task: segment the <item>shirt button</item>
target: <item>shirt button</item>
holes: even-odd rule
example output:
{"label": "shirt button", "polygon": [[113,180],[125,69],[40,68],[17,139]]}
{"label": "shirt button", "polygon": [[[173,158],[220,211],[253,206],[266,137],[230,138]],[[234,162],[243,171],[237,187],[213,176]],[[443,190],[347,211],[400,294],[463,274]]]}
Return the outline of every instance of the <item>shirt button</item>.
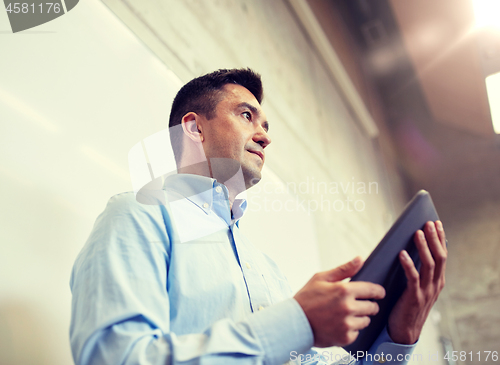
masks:
{"label": "shirt button", "polygon": [[209,204],[208,203],[204,203],[203,205],[203,209],[204,207],[205,209],[209,207]]}
{"label": "shirt button", "polygon": [[258,307],[259,312],[260,311],[264,309],[264,307],[262,305]]}
{"label": "shirt button", "polygon": [[248,269],[251,269],[251,265],[247,262],[245,264]]}
{"label": "shirt button", "polygon": [[217,186],[215,190],[216,190],[217,193],[221,193],[222,191],[222,187],[218,186]]}
{"label": "shirt button", "polygon": [[378,362],[382,364],[386,362],[387,361],[385,357],[383,355],[379,358]]}

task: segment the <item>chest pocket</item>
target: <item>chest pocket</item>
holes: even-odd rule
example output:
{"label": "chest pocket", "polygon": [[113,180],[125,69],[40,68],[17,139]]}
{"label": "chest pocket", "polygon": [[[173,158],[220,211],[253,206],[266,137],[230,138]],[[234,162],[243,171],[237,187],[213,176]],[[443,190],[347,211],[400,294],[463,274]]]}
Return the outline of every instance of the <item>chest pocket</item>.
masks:
{"label": "chest pocket", "polygon": [[274,304],[289,298],[292,296],[292,291],[290,286],[286,278],[276,264],[270,257],[263,253],[259,252],[260,259],[259,262],[262,271],[262,275],[269,291],[271,303]]}
{"label": "chest pocket", "polygon": [[263,274],[264,281],[265,281],[270,294],[270,299],[272,304],[275,304],[288,298],[291,297],[292,292],[287,281],[278,277],[269,274],[265,275]]}

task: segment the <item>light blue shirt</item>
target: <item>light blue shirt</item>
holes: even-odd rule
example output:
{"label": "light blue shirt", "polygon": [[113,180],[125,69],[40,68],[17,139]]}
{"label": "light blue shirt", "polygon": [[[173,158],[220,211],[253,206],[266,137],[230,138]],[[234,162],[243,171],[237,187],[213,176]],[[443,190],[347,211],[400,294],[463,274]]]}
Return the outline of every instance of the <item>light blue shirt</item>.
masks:
{"label": "light blue shirt", "polygon": [[[231,214],[227,197],[227,188],[213,179],[196,175],[179,174],[167,177],[163,189],[135,196],[134,192],[119,194],[111,198],[104,211],[97,219],[90,236],[75,262],[70,283],[73,295],[70,334],[73,357],[77,364],[282,364],[292,359],[296,362],[314,354],[312,330],[286,279],[272,260],[253,246],[239,231],[239,220],[246,209],[246,200],[235,200]],[[372,347],[372,353],[409,354],[415,347],[393,344],[385,330]],[[402,364],[406,362],[396,360],[395,354],[391,363]],[[324,364],[316,358],[311,363]]]}

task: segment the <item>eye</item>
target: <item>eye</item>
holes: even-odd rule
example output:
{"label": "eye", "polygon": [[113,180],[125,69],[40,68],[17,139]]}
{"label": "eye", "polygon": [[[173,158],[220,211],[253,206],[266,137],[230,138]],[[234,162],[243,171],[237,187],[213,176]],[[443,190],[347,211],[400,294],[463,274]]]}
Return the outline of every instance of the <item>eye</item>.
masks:
{"label": "eye", "polygon": [[251,113],[247,111],[243,112],[242,115],[244,115],[247,120],[251,120]]}

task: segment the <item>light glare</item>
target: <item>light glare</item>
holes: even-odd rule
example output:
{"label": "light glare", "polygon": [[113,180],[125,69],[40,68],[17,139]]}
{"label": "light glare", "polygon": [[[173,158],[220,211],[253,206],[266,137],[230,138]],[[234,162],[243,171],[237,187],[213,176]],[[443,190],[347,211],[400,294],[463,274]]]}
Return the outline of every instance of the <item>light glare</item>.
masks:
{"label": "light glare", "polygon": [[476,21],[476,27],[487,27],[492,26],[500,28],[500,1],[496,0],[473,0],[473,5]]}
{"label": "light glare", "polygon": [[491,114],[491,116],[495,133],[500,134],[500,72],[495,74],[491,75],[486,78],[486,85]]}

